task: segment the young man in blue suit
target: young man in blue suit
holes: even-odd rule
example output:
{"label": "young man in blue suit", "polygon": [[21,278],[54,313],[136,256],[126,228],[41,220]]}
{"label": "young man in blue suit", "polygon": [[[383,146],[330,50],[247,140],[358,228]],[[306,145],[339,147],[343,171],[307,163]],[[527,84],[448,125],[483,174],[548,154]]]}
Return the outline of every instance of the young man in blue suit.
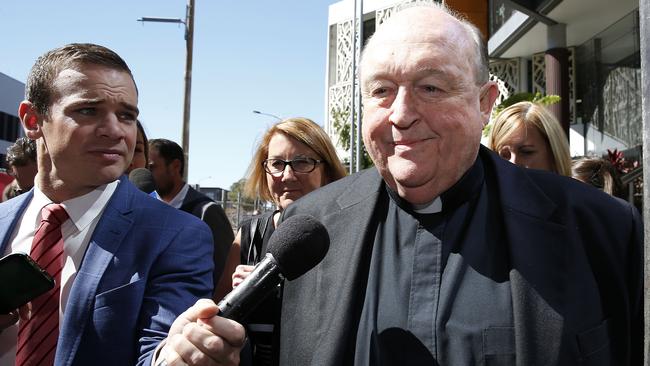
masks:
{"label": "young man in blue suit", "polygon": [[375,167],[322,187],[289,206],[282,219],[299,213],[312,215],[323,222],[332,242],[325,260],[304,276],[284,284],[279,363],[284,366],[393,365],[515,365],[536,366],[559,365],[641,365],[643,349],[641,222],[635,209],[621,204],[605,194],[570,178],[516,167],[479,145],[482,131],[498,93],[494,82],[489,81],[485,46],[479,30],[441,5],[411,7],[391,15],[368,41],[361,60],[361,83],[364,109],[362,135]]}
{"label": "young man in blue suit", "polygon": [[[213,287],[212,241],[210,229],[199,220],[155,200],[138,190],[123,175],[133,156],[137,130],[136,126],[138,94],[131,72],[125,62],[111,50],[92,44],[72,44],[48,52],[39,58],[30,73],[26,87],[26,100],[20,104],[19,113],[27,137],[36,141],[38,170],[34,190],[0,205],[0,253],[32,252],[49,240],[40,238],[38,226],[51,206],[56,208],[61,225],[50,231],[60,233],[54,242],[60,249],[51,263],[58,263],[59,270],[50,274],[59,280],[55,289],[32,303],[31,315],[27,306],[0,317],[0,364],[13,364],[14,354],[18,365],[127,365],[176,364],[183,360],[200,360],[204,365],[218,361],[234,364],[244,336],[243,329],[237,323],[215,316],[219,311],[211,301],[197,301],[201,298],[210,298]],[[24,352],[33,340],[40,337],[44,328],[43,343],[33,346],[33,351]],[[40,319],[46,319],[42,326],[28,328]],[[49,316],[43,317],[40,309],[49,309]]]}

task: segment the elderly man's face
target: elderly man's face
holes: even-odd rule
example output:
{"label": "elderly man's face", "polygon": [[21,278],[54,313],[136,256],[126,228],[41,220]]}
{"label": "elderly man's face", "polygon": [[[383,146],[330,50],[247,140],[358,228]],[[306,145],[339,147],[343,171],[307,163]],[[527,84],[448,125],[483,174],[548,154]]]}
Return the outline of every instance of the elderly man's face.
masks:
{"label": "elderly man's face", "polygon": [[432,9],[409,9],[397,15],[405,18],[386,27],[367,48],[362,65],[362,84],[364,101],[363,134],[365,144],[374,162],[387,183],[404,198],[413,203],[424,203],[430,201],[454,184],[473,163],[476,157],[483,127],[488,118],[491,102],[485,96],[494,94],[492,85],[478,86],[475,80],[475,48],[462,28],[446,15],[436,14],[430,17],[422,17],[418,12],[440,11]]}

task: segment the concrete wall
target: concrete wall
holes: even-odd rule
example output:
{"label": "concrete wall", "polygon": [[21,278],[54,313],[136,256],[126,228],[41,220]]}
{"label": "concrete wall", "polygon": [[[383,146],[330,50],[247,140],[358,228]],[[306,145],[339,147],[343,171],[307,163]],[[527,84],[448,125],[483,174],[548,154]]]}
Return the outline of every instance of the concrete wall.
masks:
{"label": "concrete wall", "polygon": [[2,91],[0,94],[0,111],[17,117],[18,104],[24,99],[24,94],[25,84],[0,72],[0,90]]}

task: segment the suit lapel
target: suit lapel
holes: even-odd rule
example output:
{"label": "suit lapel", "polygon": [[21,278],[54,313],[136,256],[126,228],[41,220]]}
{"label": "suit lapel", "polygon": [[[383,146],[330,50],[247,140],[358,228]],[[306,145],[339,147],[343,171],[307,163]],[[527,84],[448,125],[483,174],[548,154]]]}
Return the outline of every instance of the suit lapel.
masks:
{"label": "suit lapel", "polygon": [[[355,345],[356,332],[359,322],[367,285],[367,277],[377,223],[375,216],[381,194],[382,181],[376,169],[370,169],[361,175],[337,200],[340,210],[331,214],[332,222],[337,225],[326,225],[335,236],[331,243],[337,244],[330,247],[330,251],[323,262],[318,268],[318,294],[319,300],[318,309],[329,309],[318,313],[320,330],[319,344],[315,348],[314,363],[331,365],[351,363],[346,357],[351,355]],[[330,349],[346,350],[347,352],[331,352]],[[349,309],[356,309],[352,313]],[[326,216],[324,220],[329,221]]]}
{"label": "suit lapel", "polygon": [[193,190],[190,186],[184,198],[180,208],[178,209],[185,211],[186,211],[187,206],[193,199]]}
{"label": "suit lapel", "polygon": [[55,364],[68,365],[72,364],[86,326],[94,309],[94,301],[101,278],[111,275],[106,270],[108,266],[133,224],[132,211],[132,187],[123,176],[116,190],[110,199],[96,227],[88,245],[81,267],[77,273],[67,302],[64,319],[60,332]]}
{"label": "suit lapel", "polygon": [[510,277],[514,318],[517,365],[556,365],[563,328],[563,320],[561,315],[563,307],[563,295],[566,288],[567,258],[565,246],[567,235],[565,224],[558,214],[556,204],[549,199],[524,171],[502,160],[491,152],[488,160],[496,172],[495,177],[501,201],[506,237],[510,258]]}
{"label": "suit lapel", "polygon": [[15,229],[22,214],[33,196],[33,190],[32,190],[19,196],[2,204],[2,210],[0,210],[0,238],[2,238],[0,244],[0,258],[6,250],[13,232]]}

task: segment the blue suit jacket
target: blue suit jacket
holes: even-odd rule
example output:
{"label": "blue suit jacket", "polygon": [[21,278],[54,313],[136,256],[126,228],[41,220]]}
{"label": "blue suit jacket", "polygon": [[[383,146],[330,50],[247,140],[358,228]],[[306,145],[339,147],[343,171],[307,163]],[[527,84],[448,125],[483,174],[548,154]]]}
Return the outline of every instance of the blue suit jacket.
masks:
{"label": "blue suit jacket", "polygon": [[[174,319],[200,298],[210,298],[212,290],[213,253],[212,234],[204,223],[191,215],[175,209],[142,193],[123,176],[116,190],[110,199],[95,229],[69,295],[57,345],[55,365],[120,365],[149,364],[154,348],[166,335]],[[0,253],[5,251],[14,228],[33,194],[29,192],[0,205]]]}

